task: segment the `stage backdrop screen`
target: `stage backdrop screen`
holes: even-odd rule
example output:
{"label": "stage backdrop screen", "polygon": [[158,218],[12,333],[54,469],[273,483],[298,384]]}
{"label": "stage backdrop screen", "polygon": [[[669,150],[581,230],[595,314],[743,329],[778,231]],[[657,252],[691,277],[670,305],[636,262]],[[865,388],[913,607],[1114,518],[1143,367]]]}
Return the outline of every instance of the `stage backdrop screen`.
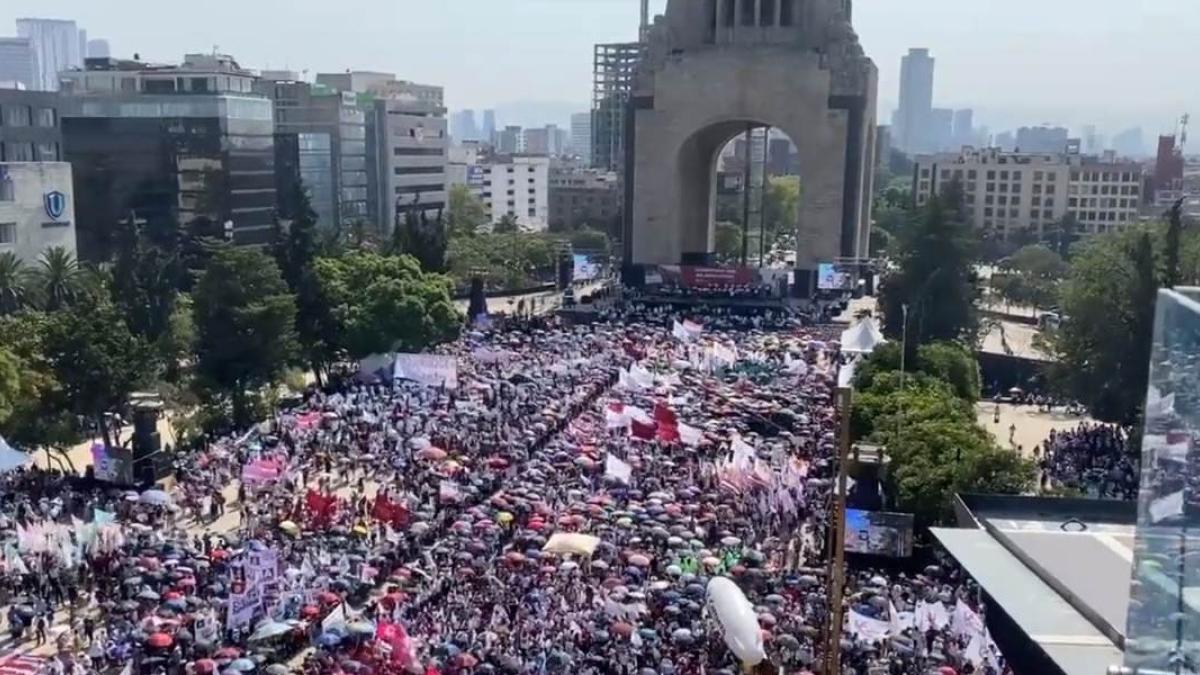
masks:
{"label": "stage backdrop screen", "polygon": [[844,544],[846,552],[862,553],[900,558],[911,556],[913,546],[914,515],[909,514],[867,511],[855,509],[846,509],[846,528]]}

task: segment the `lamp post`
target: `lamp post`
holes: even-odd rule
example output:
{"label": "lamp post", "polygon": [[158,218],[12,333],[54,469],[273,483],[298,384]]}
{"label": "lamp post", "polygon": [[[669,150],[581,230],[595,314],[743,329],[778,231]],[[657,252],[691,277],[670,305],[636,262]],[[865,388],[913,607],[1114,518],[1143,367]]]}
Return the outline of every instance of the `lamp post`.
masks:
{"label": "lamp post", "polygon": [[846,489],[850,451],[850,429],[853,371],[839,373],[837,393],[838,408],[840,415],[840,437],[838,459],[838,469],[834,502],[833,534],[830,538],[832,546],[832,559],[829,577],[832,584],[830,591],[830,606],[831,614],[827,637],[826,654],[827,673],[834,675],[840,672],[840,647],[843,618],[844,575],[845,559]]}

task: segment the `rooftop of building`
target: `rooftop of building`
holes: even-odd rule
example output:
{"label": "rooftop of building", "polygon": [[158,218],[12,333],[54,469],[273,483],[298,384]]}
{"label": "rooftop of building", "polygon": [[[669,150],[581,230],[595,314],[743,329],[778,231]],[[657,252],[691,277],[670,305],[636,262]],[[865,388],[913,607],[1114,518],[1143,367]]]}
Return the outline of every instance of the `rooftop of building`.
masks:
{"label": "rooftop of building", "polygon": [[997,638],[1005,652],[1024,654],[1038,665],[1037,672],[1070,675],[1094,675],[1122,662],[1129,605],[1137,503],[1123,501],[982,495],[959,495],[955,504],[959,528],[931,528],[931,533],[991,597],[993,605],[1001,614],[996,625],[1011,625],[1014,629]]}
{"label": "rooftop of building", "polygon": [[963,164],[1003,164],[1059,166],[1063,165],[1080,166],[1100,166],[1141,170],[1142,162],[1117,156],[1114,151],[1107,151],[1102,155],[1086,155],[1074,152],[1024,152],[1017,150],[1011,151],[996,147],[978,148],[971,146],[964,146],[960,151],[923,154],[917,156],[916,163]]}

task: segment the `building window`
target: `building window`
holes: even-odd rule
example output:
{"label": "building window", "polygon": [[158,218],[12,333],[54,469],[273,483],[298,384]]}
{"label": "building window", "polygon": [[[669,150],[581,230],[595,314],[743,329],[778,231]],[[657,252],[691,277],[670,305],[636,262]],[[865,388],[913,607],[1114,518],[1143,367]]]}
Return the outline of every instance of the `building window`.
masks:
{"label": "building window", "polygon": [[1042,171],[1035,171],[1034,174],[1034,180],[1037,181],[1042,181],[1044,177],[1044,172]]}
{"label": "building window", "polygon": [[1070,180],[1075,181],[1079,181],[1080,179],[1080,172],[1078,171],[1071,171],[1070,176]]}
{"label": "building window", "polygon": [[536,208],[532,208],[528,209],[528,216],[531,218],[536,217],[537,213],[536,212]]}
{"label": "building window", "polygon": [[989,194],[985,196],[985,204],[992,205],[994,202],[995,197],[993,195]]}
{"label": "building window", "polygon": [[1016,183],[1012,185],[1011,191],[1014,193],[1020,193],[1022,190],[1022,186],[1020,183]]}
{"label": "building window", "polygon": [[0,202],[11,202],[15,200],[15,193],[13,181],[8,176],[0,176]]}
{"label": "building window", "polygon": [[1034,206],[1040,206],[1041,204],[1041,197],[1037,196],[1033,196],[1031,199],[1031,204]]}
{"label": "building window", "polygon": [[755,26],[755,5],[758,3],[753,0],[743,0],[742,5],[741,25],[746,26]]}
{"label": "building window", "polygon": [[440,156],[444,153],[442,148],[396,147],[393,150],[394,156]]}
{"label": "building window", "polygon": [[1048,197],[1044,199],[1043,205],[1047,207],[1053,207],[1055,201],[1053,197]]}
{"label": "building window", "polygon": [[1010,201],[1010,205],[1020,205],[1020,197],[1018,196],[1013,196]]}
{"label": "building window", "polygon": [[967,175],[968,180],[974,181],[977,177],[977,171],[975,170],[968,170]]}
{"label": "building window", "polygon": [[987,180],[994,180],[996,176],[995,177],[996,172],[994,170],[991,170],[987,171]]}
{"label": "building window", "polygon": [[760,0],[760,26],[770,26],[774,25],[776,6],[776,0]]}
{"label": "building window", "polygon": [[993,208],[991,207],[984,207],[984,216],[989,218],[993,216]]}
{"label": "building window", "polygon": [[52,128],[56,126],[56,110],[52,108],[37,108],[34,117],[34,122],[36,126],[44,128]]}
{"label": "building window", "polygon": [[9,142],[3,144],[2,160],[9,162],[30,162],[35,161],[33,147],[33,143],[19,143]]}
{"label": "building window", "polygon": [[16,223],[0,223],[0,245],[9,244],[7,245],[16,244]]}
{"label": "building window", "polygon": [[727,27],[733,27],[735,24],[736,13],[735,0],[721,0],[724,2],[723,25]]}
{"label": "building window", "polygon": [[1054,195],[1056,191],[1055,186],[1053,183],[1045,185],[1045,194],[1050,195]]}
{"label": "building window", "polygon": [[985,188],[987,192],[995,192],[995,183],[987,183]]}
{"label": "building window", "polygon": [[4,126],[17,127],[26,127],[31,125],[31,115],[29,106],[19,105],[10,105],[3,108],[3,122]]}
{"label": "building window", "polygon": [[929,178],[930,174],[930,169],[928,168],[922,168],[920,171],[920,177],[923,178]]}
{"label": "building window", "polygon": [[1012,174],[1012,179],[1015,180],[1021,180],[1022,175],[1022,171],[1014,171]]}
{"label": "building window", "polygon": [[1007,171],[1001,171],[1000,174],[1000,179],[1003,180],[1008,180],[1009,178],[1009,172]]}
{"label": "building window", "polygon": [[38,161],[47,162],[56,162],[60,160],[58,143],[54,142],[46,142],[37,144],[37,149]]}
{"label": "building window", "polygon": [[1033,194],[1038,195],[1042,193],[1042,185],[1038,184],[1034,184],[1032,188]]}
{"label": "building window", "polygon": [[1015,219],[1019,217],[1019,210],[1014,208],[1009,210],[1009,217],[1013,219]]}
{"label": "building window", "polygon": [[999,184],[999,192],[1004,193],[1008,192],[1008,184],[1004,183],[1000,183],[1002,184]]}
{"label": "building window", "polygon": [[941,169],[941,181],[948,181],[950,178],[950,171],[947,169]]}

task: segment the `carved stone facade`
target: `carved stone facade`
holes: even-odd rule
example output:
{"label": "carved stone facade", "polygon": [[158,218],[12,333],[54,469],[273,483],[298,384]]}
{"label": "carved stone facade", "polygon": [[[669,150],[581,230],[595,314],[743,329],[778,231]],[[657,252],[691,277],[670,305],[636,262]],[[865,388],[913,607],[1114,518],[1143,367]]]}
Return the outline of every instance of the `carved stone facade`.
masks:
{"label": "carved stone facade", "polygon": [[786,132],[798,147],[802,192],[797,228],[797,268],[812,271],[818,262],[840,257],[865,256],[869,235],[875,126],[876,68],[865,55],[849,20],[849,0],[670,0],[665,15],[657,17],[648,35],[646,55],[638,70],[630,112],[633,122],[627,135],[627,212],[626,261],[637,264],[672,264],[712,251],[716,159],[723,145],[749,127],[770,126]]}

